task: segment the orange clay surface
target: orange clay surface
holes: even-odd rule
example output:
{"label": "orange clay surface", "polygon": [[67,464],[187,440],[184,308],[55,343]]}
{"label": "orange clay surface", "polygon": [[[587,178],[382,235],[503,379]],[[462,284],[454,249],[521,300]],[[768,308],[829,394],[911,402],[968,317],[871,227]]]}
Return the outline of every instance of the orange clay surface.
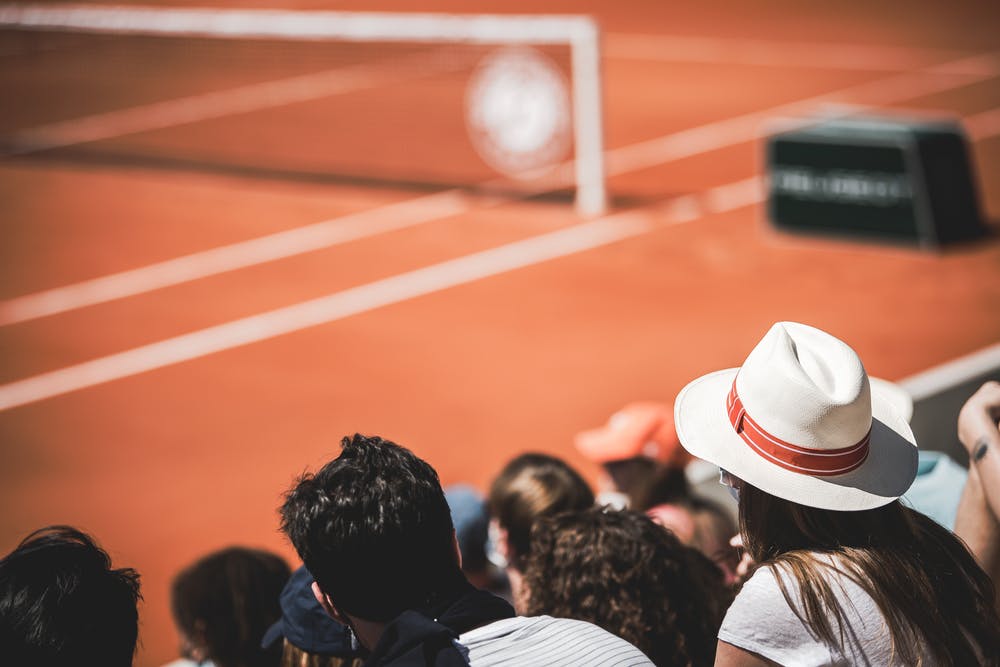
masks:
{"label": "orange clay surface", "polygon": [[[744,140],[715,150],[612,177],[616,212],[634,210],[654,225],[646,234],[247,345],[0,412],[0,553],[33,529],[52,523],[71,523],[94,533],[119,564],[136,567],[144,577],[139,667],[154,667],[176,657],[177,637],[170,620],[168,594],[171,575],[207,551],[231,544],[262,546],[296,558],[278,531],[276,506],[295,476],[336,456],[340,436],[358,431],[390,437],[431,461],[445,483],[468,481],[481,488],[511,455],[534,449],[561,455],[592,477],[597,471],[571,447],[573,433],[601,423],[619,406],[634,399],[670,399],[686,382],[702,373],[738,364],[773,321],[789,319],[815,324],[852,343],[872,374],[895,380],[1000,341],[1000,242],[995,238],[937,253],[853,242],[781,236],[767,228],[759,203],[702,213],[679,225],[660,204],[680,195],[692,194],[759,175],[760,143]],[[0,158],[0,301],[421,196],[424,191],[82,163],[67,159]],[[473,195],[470,211],[417,226],[138,295],[0,328],[0,385],[581,223],[563,199],[493,203]],[[421,10],[593,12],[607,33],[755,39],[802,54],[804,44],[822,53],[825,43],[907,48],[917,66],[987,53],[1000,69],[1000,5],[984,3],[853,3],[479,2],[434,2]],[[813,67],[790,55],[785,65],[605,58],[606,143],[610,149],[892,76],[900,69]],[[898,101],[896,106],[976,118],[1000,108],[1000,76]],[[973,144],[983,208],[989,220],[1000,219],[1000,124],[994,118]],[[47,76],[58,77],[59,68],[39,68],[35,111],[36,125],[64,117],[45,92]],[[298,2],[298,9],[412,9],[412,2]],[[168,76],[163,91],[140,81],[139,100],[178,96]],[[258,112],[253,121],[267,134],[270,113]],[[0,126],[25,124],[0,112]],[[205,126],[206,137],[226,124]]]}

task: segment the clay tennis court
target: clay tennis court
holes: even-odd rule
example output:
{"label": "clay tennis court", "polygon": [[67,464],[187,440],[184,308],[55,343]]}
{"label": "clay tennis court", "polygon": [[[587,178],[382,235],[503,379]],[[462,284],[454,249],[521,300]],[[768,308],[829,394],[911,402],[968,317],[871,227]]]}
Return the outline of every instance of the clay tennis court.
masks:
{"label": "clay tennis court", "polygon": [[[294,476],[335,456],[340,436],[358,431],[387,436],[430,460],[446,483],[468,481],[482,488],[508,458],[527,449],[551,452],[594,474],[572,448],[571,437],[633,399],[670,399],[689,379],[715,368],[737,365],[773,321],[790,319],[816,325],[852,343],[873,375],[898,380],[1000,341],[1000,244],[995,237],[938,251],[782,235],[770,229],[764,219],[760,133],[769,119],[810,113],[830,104],[943,113],[962,118],[972,143],[983,211],[995,229],[1000,207],[1000,7],[974,3],[880,3],[878,7],[813,6],[808,12],[783,2],[675,6],[671,3],[461,3],[436,1],[421,11],[577,12],[595,15],[604,31],[605,143],[612,206],[605,216],[583,220],[566,192],[530,197],[445,185],[446,174],[421,184],[291,178],[278,144],[273,172],[208,169],[177,163],[98,159],[83,145],[0,158],[0,550],[7,551],[33,528],[65,522],[94,533],[119,563],[136,567],[144,577],[139,666],[159,665],[175,656],[177,641],[167,609],[169,579],[179,568],[210,550],[234,543],[265,547],[296,558],[277,530],[276,508]],[[0,87],[19,93],[0,107],[2,128],[37,127],[94,114],[99,91],[77,90],[73,109],[51,91],[73,77],[74,58],[49,52],[28,60],[0,51]],[[157,78],[119,72],[108,62],[105,77],[132,77],[127,107],[175,99],[196,75],[163,67]],[[156,145],[199,141],[250,121],[267,141],[278,112],[266,109],[193,123],[182,139],[169,128],[152,137]],[[253,82],[253,70],[193,80],[200,95]],[[392,103],[404,70],[357,93]],[[302,103],[301,118],[321,117],[351,94]],[[467,150],[458,131],[455,145],[428,156],[428,170]],[[361,161],[392,148],[370,140],[352,149]],[[360,9],[363,3],[298,3],[297,9]],[[323,146],[305,136],[302,160],[324,158]],[[477,163],[467,179],[490,178],[489,168]],[[445,71],[435,89],[447,90],[457,75]],[[340,115],[339,128],[367,121]],[[403,10],[409,4],[385,2],[376,9]]]}

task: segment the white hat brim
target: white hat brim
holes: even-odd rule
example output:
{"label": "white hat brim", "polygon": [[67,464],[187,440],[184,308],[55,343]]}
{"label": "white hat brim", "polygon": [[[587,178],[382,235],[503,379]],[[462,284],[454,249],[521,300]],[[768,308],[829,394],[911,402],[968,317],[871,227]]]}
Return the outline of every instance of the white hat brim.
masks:
{"label": "white hat brim", "polygon": [[869,454],[864,463],[853,471],[837,476],[814,476],[793,472],[772,463],[752,450],[734,430],[727,416],[726,399],[738,370],[734,368],[711,373],[691,382],[681,391],[675,402],[675,425],[681,444],[693,455],[715,464],[744,481],[772,495],[807,506],[844,511],[857,511],[883,506],[902,496],[912,483],[917,472],[917,449],[912,432],[905,418],[894,409],[895,398],[884,394],[882,383],[871,383],[873,421]]}
{"label": "white hat brim", "polygon": [[904,389],[900,386],[892,382],[874,377],[869,377],[870,384],[873,395],[878,394],[891,406],[897,415],[901,417],[908,423],[910,423],[913,413],[914,408],[912,396]]}

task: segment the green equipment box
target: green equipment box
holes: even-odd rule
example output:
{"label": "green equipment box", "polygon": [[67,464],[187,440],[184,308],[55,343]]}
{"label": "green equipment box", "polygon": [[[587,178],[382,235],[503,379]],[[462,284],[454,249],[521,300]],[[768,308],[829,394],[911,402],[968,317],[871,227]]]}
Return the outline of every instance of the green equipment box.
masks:
{"label": "green equipment box", "polygon": [[984,233],[969,156],[968,144],[961,126],[955,121],[906,120],[875,117],[852,117],[826,120],[769,136],[766,149],[768,180],[767,212],[772,224],[778,229],[797,232],[850,236],[930,247],[976,238]]}

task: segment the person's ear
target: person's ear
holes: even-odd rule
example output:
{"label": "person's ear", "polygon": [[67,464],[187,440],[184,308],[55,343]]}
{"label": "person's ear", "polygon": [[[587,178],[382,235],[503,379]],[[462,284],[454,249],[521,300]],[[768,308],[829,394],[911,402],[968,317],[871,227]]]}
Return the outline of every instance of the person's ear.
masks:
{"label": "person's ear", "polygon": [[321,590],[317,582],[314,581],[311,586],[314,597],[326,613],[335,620],[344,625],[349,625],[348,622],[332,602],[329,596]]}

